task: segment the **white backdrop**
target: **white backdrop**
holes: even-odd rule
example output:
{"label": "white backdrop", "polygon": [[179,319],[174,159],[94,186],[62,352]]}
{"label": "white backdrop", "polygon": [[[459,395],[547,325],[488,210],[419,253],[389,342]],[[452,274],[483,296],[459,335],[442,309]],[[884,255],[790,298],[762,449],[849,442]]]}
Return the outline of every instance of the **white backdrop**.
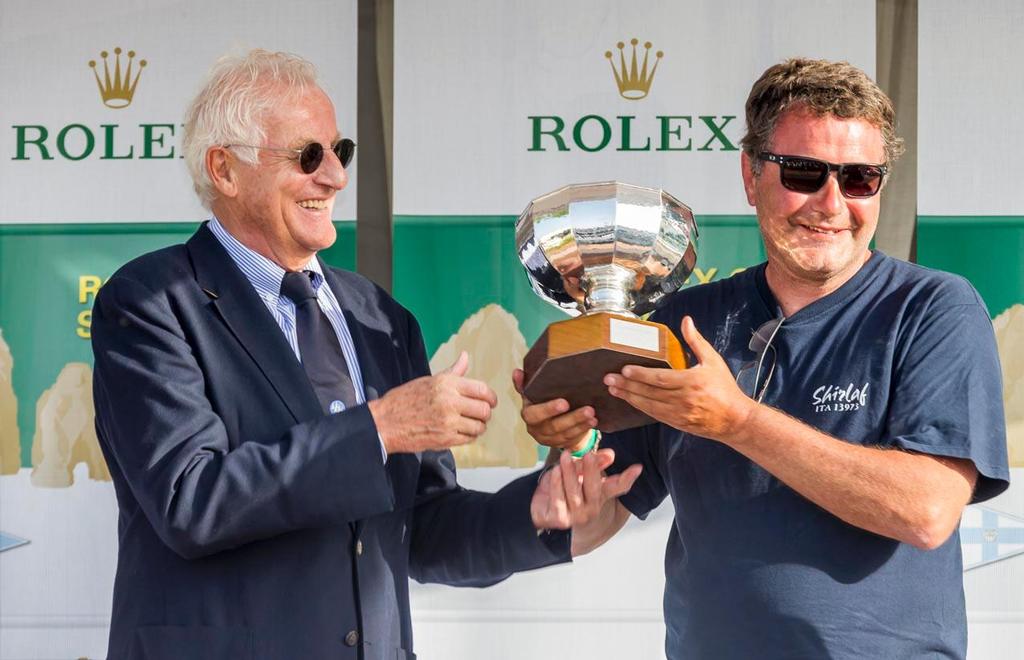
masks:
{"label": "white backdrop", "polygon": [[[715,136],[700,117],[713,117],[717,127],[733,116],[722,130],[735,148],[744,129],[743,106],[752,83],[769,65],[788,57],[806,56],[848,60],[873,75],[875,64],[874,1],[833,2],[714,0],[616,2],[520,0],[498,3],[439,0],[427,3],[395,3],[395,214],[417,215],[519,214],[528,200],[568,183],[616,179],[663,187],[703,214],[750,214],[741,186],[738,154],[716,140],[701,150]],[[612,51],[614,64],[619,67],[618,42],[624,42],[627,67],[631,62],[633,37],[639,39],[638,66],[642,66],[645,42],[650,42],[649,69],[662,51],[647,97],[631,101],[620,96],[606,52]],[[588,153],[572,142],[573,124],[591,114],[607,122],[613,135],[607,148]],[[544,151],[533,151],[532,116],[563,118],[562,136],[571,151],[559,151],[552,137],[541,138]],[[600,145],[603,129],[596,118],[583,123],[581,143],[592,148]],[[623,145],[622,116],[629,117],[631,140]],[[619,151],[623,147],[642,148],[650,139],[650,151]],[[663,140],[661,117],[667,117],[669,136]],[[553,120],[544,120],[541,127],[551,131]]]}
{"label": "white backdrop", "polygon": [[1021,112],[1024,102],[1024,46],[1020,40],[1024,30],[1024,6],[1018,0],[988,0],[968,6],[955,0],[930,0],[921,2],[919,28],[918,215],[1024,216],[1024,196],[1020,195],[1024,148]]}
{"label": "white backdrop", "polygon": [[[0,223],[163,222],[196,221],[207,216],[196,199],[180,154],[181,125],[187,103],[201,86],[212,63],[226,53],[240,53],[256,47],[298,53],[318,66],[323,85],[335,102],[339,128],[344,135],[356,136],[356,0],[304,0],[286,3],[229,1],[206,3],[195,0],[165,0],[136,3],[96,0],[85,3],[74,0],[1,0],[0,13],[0,87],[5,101],[0,105],[0,128],[3,132],[0,173],[4,194],[0,196]],[[104,105],[89,61],[94,61],[103,80],[101,51],[107,51],[111,80],[115,73],[115,47],[122,47],[122,73],[127,67],[127,51],[135,50],[134,72],[140,72],[139,61],[145,60],[131,104],[119,109]],[[57,142],[63,128],[77,123],[93,134],[93,152],[78,161],[61,156]],[[39,147],[27,143],[19,160],[17,126],[43,126],[47,131],[46,147],[53,160],[43,160]],[[334,207],[334,219],[354,219],[356,204],[354,176]],[[86,131],[77,127],[65,133],[65,152],[76,158],[87,152]],[[40,138],[38,129],[23,129],[27,140]],[[132,158],[103,158],[110,142],[109,156],[132,154]],[[149,141],[142,125],[151,125]],[[115,126],[108,141],[106,125]],[[147,141],[151,157],[145,159]]]}

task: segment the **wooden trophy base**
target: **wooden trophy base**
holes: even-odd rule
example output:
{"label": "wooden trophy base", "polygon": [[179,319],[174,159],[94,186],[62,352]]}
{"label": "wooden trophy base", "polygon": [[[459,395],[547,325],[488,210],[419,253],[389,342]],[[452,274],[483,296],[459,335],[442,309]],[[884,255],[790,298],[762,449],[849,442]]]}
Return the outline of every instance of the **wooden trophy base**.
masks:
{"label": "wooden trophy base", "polygon": [[647,367],[684,369],[687,365],[680,343],[665,325],[604,312],[599,312],[551,324],[524,357],[524,396],[532,402],[537,403],[557,398],[567,398],[572,410],[589,404],[595,408],[599,429],[603,432],[612,432],[649,423],[654,420],[624,401],[611,395],[602,380],[607,373],[619,373],[623,367],[630,364]]}

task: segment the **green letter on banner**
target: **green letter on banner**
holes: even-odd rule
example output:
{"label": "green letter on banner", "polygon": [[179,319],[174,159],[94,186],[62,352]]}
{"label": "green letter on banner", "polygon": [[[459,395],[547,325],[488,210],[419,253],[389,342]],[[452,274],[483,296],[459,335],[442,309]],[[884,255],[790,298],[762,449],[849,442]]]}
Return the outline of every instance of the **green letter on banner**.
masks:
{"label": "green letter on banner", "polygon": [[[16,130],[17,138],[17,147],[16,156],[11,160],[27,160],[31,159],[26,155],[26,144],[32,144],[39,148],[42,159],[47,160],[53,159],[44,143],[48,135],[47,129],[41,125],[15,125],[11,127]],[[28,129],[32,129],[36,130],[38,134],[35,139],[27,139],[26,133]]]}
{"label": "green letter on banner", "polygon": [[[95,139],[91,131],[87,126],[80,124],[71,124],[64,127],[57,135],[57,149],[61,155],[70,160],[79,161],[89,156],[93,150],[95,143]],[[77,129],[81,131],[85,139],[84,147],[79,155],[75,156],[70,155],[67,151],[65,142],[68,134],[73,129]]]}
{"label": "green letter on banner", "polygon": [[661,142],[658,151],[690,151],[692,146],[692,140],[688,138],[684,147],[669,147],[670,134],[681,140],[681,126],[671,127],[670,121],[675,119],[684,120],[687,126],[692,128],[692,118],[689,116],[657,116],[661,123]]}
{"label": "green letter on banner", "polygon": [[[541,135],[550,135],[557,143],[559,151],[567,151],[569,150],[560,134],[564,127],[564,122],[559,116],[528,116],[532,123],[532,146],[527,151],[546,151],[541,145]],[[544,131],[541,127],[541,121],[546,119],[553,120],[555,125],[553,129]]]}
{"label": "green letter on banner", "polygon": [[647,137],[645,143],[642,147],[635,147],[631,146],[631,127],[632,121],[637,117],[633,116],[617,116],[620,121],[621,133],[621,143],[617,151],[650,151],[650,138]]}
{"label": "green letter on banner", "polygon": [[100,159],[132,159],[135,147],[130,146],[127,154],[123,155],[115,155],[114,152],[115,147],[114,143],[115,137],[115,130],[119,125],[101,125],[105,132],[104,147],[104,154]]}
{"label": "green letter on banner", "polygon": [[[598,115],[591,114],[581,118],[575,123],[573,131],[573,138],[576,145],[585,151],[591,152],[600,151],[608,145],[612,136],[611,126],[604,118]],[[583,125],[588,121],[593,119],[597,121],[602,130],[602,138],[599,144],[595,147],[588,147],[582,143],[582,135]]]}
{"label": "green letter on banner", "polygon": [[168,133],[154,134],[154,129],[168,129],[169,135],[173,137],[174,133],[174,125],[168,124],[142,124],[144,140],[142,159],[165,159],[174,158],[174,147],[170,146],[170,151],[166,153],[154,155],[153,148],[154,143],[164,148],[164,140]]}
{"label": "green letter on banner", "polygon": [[737,149],[728,139],[721,130],[736,116],[727,116],[723,117],[724,121],[719,125],[715,125],[715,116],[700,116],[700,118],[708,127],[712,131],[713,135],[704,146],[698,149],[700,151],[707,151],[712,150],[709,145],[717,139],[724,144],[720,150],[725,151],[736,151]]}

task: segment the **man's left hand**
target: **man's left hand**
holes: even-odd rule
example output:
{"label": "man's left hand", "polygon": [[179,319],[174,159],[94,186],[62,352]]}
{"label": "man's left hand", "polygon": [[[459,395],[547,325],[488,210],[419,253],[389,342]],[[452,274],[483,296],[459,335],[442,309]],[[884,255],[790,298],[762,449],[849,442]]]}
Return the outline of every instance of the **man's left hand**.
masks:
{"label": "man's left hand", "polygon": [[697,330],[691,318],[685,315],[681,323],[682,336],[697,360],[697,364],[687,370],[648,368],[631,365],[624,367],[621,374],[607,374],[604,380],[611,394],[626,401],[660,422],[691,434],[727,442],[735,438],[742,430],[756,403],[741,391],[724,360]]}
{"label": "man's left hand", "polygon": [[572,528],[574,532],[587,536],[586,525],[598,523],[609,508],[613,509],[618,497],[628,492],[643,468],[639,464],[631,466],[621,473],[608,477],[602,472],[614,462],[614,451],[610,449],[601,449],[575,461],[569,452],[563,452],[558,463],[542,475],[531,502],[531,516],[537,530]]}

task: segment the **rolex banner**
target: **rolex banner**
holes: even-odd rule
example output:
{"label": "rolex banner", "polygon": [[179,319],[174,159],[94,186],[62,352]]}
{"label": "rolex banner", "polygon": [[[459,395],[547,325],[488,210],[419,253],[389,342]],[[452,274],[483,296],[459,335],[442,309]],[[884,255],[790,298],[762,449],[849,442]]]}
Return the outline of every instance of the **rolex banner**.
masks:
{"label": "rolex banner", "polygon": [[[420,319],[435,370],[447,367],[463,349],[471,353],[470,374],[488,381],[500,397],[486,436],[455,453],[461,482],[490,490],[537,464],[540,452],[525,430],[510,375],[544,327],[567,316],[537,298],[528,284],[514,245],[514,221],[532,199],[571,183],[615,180],[664,189],[693,208],[699,225],[698,262],[688,284],[717,280],[765,259],[759,233],[741,184],[739,143],[744,131],[744,103],[752,82],[771,64],[793,55],[848,60],[873,74],[875,66],[875,2],[751,2],[736,0],[692,0],[684,2],[595,2],[591,0],[490,2],[436,1],[395,3],[394,294]],[[445,657],[537,657],[654,658],[663,656],[662,555],[672,513],[666,504],[642,524],[630,524],[613,541],[565,570],[523,574],[483,592],[420,585],[413,591],[418,651]],[[507,649],[494,647],[498,639],[509,640]]]}
{"label": "rolex banner", "polygon": [[917,257],[921,264],[965,275],[980,292],[992,316],[1001,358],[1012,487],[1000,497],[968,508],[960,525],[965,568],[964,583],[971,627],[972,657],[1008,657],[1024,645],[1024,484],[1024,375],[1024,199],[1020,194],[1020,155],[1024,149],[1024,132],[1020,130],[1019,109],[1024,103],[1024,76],[1020,66],[1024,53],[1020,37],[1024,19],[1024,6],[1014,0],[994,0],[970,7],[954,0],[935,0],[920,3],[919,44],[919,151]]}
{"label": "rolex banner", "polygon": [[[117,508],[109,474],[98,447],[93,424],[90,331],[92,302],[101,284],[122,264],[142,253],[187,239],[207,214],[196,199],[181,154],[183,112],[218,56],[257,47],[295,52],[314,62],[335,104],[341,132],[356,137],[356,0],[206,3],[182,0],[146,3],[0,0],[0,150],[0,562],[0,657],[18,659],[105,657],[116,552]],[[354,265],[355,175],[334,206],[340,241],[326,257],[342,267]]]}

